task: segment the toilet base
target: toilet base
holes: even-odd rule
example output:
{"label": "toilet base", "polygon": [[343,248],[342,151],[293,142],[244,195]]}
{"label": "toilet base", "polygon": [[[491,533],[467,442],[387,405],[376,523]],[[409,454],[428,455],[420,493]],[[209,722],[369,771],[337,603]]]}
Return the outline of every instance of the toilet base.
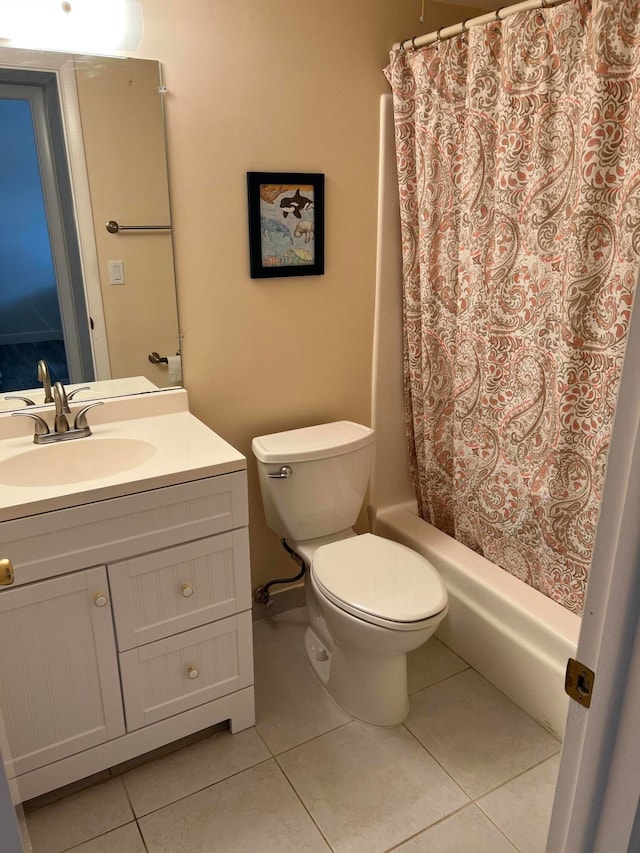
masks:
{"label": "toilet base", "polygon": [[336,642],[331,653],[309,627],[305,634],[305,648],[312,670],[329,695],[350,715],[364,722],[380,726],[395,726],[404,722],[409,710],[406,653],[390,655],[371,654],[352,646],[345,653]]}
{"label": "toilet base", "polygon": [[308,660],[314,673],[321,683],[324,688],[326,689],[329,678],[331,663],[331,653],[314,632],[310,626],[305,633],[305,648]]}

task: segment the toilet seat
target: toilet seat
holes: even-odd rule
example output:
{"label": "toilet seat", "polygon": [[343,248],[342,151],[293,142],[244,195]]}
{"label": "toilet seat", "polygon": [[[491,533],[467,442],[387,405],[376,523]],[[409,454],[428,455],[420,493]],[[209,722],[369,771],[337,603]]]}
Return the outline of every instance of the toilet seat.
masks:
{"label": "toilet seat", "polygon": [[339,608],[369,623],[396,630],[418,630],[435,617],[440,617],[447,607],[447,594],[443,583],[434,567],[425,558],[403,545],[372,534],[363,534],[318,547],[314,555],[311,568],[312,580],[320,593]]}

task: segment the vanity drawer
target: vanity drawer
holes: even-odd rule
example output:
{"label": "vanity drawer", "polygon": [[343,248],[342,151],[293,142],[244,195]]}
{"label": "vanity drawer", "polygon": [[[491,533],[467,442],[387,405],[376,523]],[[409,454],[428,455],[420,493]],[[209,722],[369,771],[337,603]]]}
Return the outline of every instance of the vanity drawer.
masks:
{"label": "vanity drawer", "polygon": [[244,528],[109,565],[108,570],[119,651],[125,651],[251,608],[251,601],[248,530]]}
{"label": "vanity drawer", "polygon": [[246,526],[248,522],[246,472],[242,471],[61,510],[2,523],[0,527],[3,555],[11,558],[15,571],[15,586],[100,564],[108,563]]}
{"label": "vanity drawer", "polygon": [[156,722],[248,686],[253,682],[251,611],[243,613],[119,654],[127,730],[131,731]]}

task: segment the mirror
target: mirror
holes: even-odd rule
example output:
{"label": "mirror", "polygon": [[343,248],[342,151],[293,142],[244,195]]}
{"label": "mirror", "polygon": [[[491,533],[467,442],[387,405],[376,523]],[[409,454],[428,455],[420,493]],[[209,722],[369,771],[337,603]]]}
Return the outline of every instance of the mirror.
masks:
{"label": "mirror", "polygon": [[[179,342],[164,128],[163,91],[159,63],[150,60],[73,55],[0,48],[0,106],[9,106],[9,113],[0,113],[3,136],[15,148],[3,157],[0,140],[0,162],[12,164],[7,175],[0,170],[0,184],[9,187],[0,206],[0,411],[25,406],[23,401],[6,401],[5,397],[40,388],[35,371],[38,359],[47,360],[53,377],[73,386],[90,385],[90,390],[78,394],[77,400],[176,386],[180,381]],[[34,190],[23,184],[22,162],[31,146],[39,173]],[[21,111],[31,142],[13,132],[15,114]],[[48,239],[48,247],[34,249],[31,241],[37,231]],[[161,359],[153,364],[148,357],[155,352]],[[117,222],[119,227],[106,230],[109,221]]]}

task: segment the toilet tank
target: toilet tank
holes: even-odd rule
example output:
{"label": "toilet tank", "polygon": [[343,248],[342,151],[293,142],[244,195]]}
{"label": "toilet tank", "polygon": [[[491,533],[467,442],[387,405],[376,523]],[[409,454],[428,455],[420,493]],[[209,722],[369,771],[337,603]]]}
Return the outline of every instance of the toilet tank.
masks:
{"label": "toilet tank", "polygon": [[374,447],[374,430],[349,421],[341,421],[257,437],[253,439],[252,450],[258,461],[259,479],[267,524],[277,534],[297,542],[318,538],[351,528],[355,524],[367,490]]}

